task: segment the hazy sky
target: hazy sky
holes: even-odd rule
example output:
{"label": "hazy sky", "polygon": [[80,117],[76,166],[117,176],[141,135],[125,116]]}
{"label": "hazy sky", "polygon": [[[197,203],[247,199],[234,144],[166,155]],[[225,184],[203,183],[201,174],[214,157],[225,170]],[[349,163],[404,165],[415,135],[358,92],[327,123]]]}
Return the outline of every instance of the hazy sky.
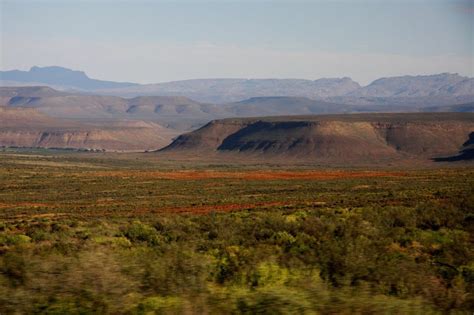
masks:
{"label": "hazy sky", "polygon": [[474,77],[474,0],[454,1],[421,0],[417,1],[273,1],[168,1],[8,1],[0,0],[1,19],[0,66],[2,70],[21,69],[26,70],[33,66],[57,65],[84,71],[91,77],[110,80],[147,83],[196,78],[234,77],[253,78],[293,78],[350,77],[364,84],[379,77],[407,74],[427,74],[445,72],[456,72]]}

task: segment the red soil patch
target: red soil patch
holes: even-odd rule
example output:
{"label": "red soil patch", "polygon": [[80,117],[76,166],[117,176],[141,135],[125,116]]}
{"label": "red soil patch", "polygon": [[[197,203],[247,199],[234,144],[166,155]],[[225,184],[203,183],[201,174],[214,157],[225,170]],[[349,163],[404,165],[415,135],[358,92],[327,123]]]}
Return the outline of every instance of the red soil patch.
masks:
{"label": "red soil patch", "polygon": [[251,209],[272,207],[281,206],[287,206],[291,203],[279,202],[265,202],[267,203],[243,204],[235,204],[213,205],[194,206],[182,207],[174,207],[158,209],[152,212],[180,213],[205,214],[212,212],[229,212],[237,210]]}
{"label": "red soil patch", "polygon": [[149,207],[136,209],[130,212],[121,210],[116,212],[105,209],[99,209],[97,208],[84,211],[65,213],[53,213],[31,214],[21,214],[5,217],[6,221],[15,221],[15,220],[28,218],[29,219],[47,217],[51,218],[61,216],[73,216],[78,215],[82,217],[104,217],[114,215],[129,217],[134,217],[138,215],[162,214],[166,213],[183,214],[190,214],[203,215],[213,212],[222,213],[236,211],[246,210],[265,209],[273,207],[284,207],[302,205],[320,207],[325,205],[326,203],[322,201],[316,201],[299,203],[289,202],[283,202],[263,202],[247,204],[243,203],[242,204],[234,203],[230,204],[210,205],[189,206],[175,207],[161,207],[153,208]]}
{"label": "red soil patch", "polygon": [[27,207],[35,207],[33,208],[40,207],[50,207],[52,206],[44,203],[38,203],[24,202],[22,203],[0,203],[0,209],[8,208]]}
{"label": "red soil patch", "polygon": [[14,221],[20,219],[25,219],[25,218],[29,220],[37,218],[52,218],[61,216],[65,216],[68,214],[64,213],[44,213],[40,214],[20,214],[10,217],[9,216],[7,221]]}
{"label": "red soil patch", "polygon": [[94,172],[90,175],[101,177],[143,178],[158,179],[185,180],[221,179],[265,180],[328,180],[335,179],[358,178],[385,177],[402,177],[408,175],[402,172],[374,171],[242,171],[238,172],[218,171],[199,171],[193,170],[191,171],[104,171]]}
{"label": "red soil patch", "polygon": [[[182,214],[198,214],[196,215],[207,214],[213,212],[217,212],[221,213],[242,210],[263,209],[271,207],[284,206],[290,206],[294,203],[284,202],[260,202],[262,203],[246,204],[233,204],[211,205],[190,206],[180,207],[145,208],[138,208],[131,212],[120,211],[116,213],[120,216],[127,216],[134,217],[139,215],[167,213]],[[79,213],[81,216],[94,217],[101,217],[110,215],[112,212],[105,210],[96,210]],[[316,202],[315,205],[320,205],[321,203]]]}
{"label": "red soil patch", "polygon": [[[153,209],[138,209],[134,211],[134,215],[138,214],[155,213],[179,213],[202,214],[207,214],[213,212],[229,212],[241,210],[263,209],[273,207],[294,206],[295,204],[291,202],[259,202],[261,203],[245,204],[234,204],[212,205],[193,206],[181,207],[168,207]],[[314,206],[319,207],[324,205],[327,203],[320,201],[315,201],[313,202],[305,202],[304,204],[307,206]]]}

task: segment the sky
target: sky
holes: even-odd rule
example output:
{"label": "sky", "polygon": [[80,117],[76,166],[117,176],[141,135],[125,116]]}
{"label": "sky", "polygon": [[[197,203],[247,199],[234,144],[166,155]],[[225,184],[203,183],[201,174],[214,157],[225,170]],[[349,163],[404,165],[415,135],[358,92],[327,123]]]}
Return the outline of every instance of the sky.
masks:
{"label": "sky", "polygon": [[268,1],[142,1],[74,0],[52,1],[0,0],[0,70],[27,70],[31,67],[56,65],[84,71],[91,77],[106,80],[151,83],[200,78],[292,78],[315,79],[326,77],[350,77],[364,85],[380,77],[450,72],[474,77],[474,0],[424,0]]}

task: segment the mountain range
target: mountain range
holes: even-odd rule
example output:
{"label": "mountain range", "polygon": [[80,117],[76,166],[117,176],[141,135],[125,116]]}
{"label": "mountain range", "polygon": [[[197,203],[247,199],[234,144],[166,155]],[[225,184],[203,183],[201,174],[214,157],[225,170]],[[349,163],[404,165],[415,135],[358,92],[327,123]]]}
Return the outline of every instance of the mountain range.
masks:
{"label": "mountain range", "polygon": [[141,120],[156,122],[164,126],[183,131],[190,130],[201,126],[211,120],[221,118],[296,115],[374,112],[406,112],[429,111],[442,111],[447,108],[451,111],[474,112],[474,102],[456,103],[465,99],[447,98],[438,100],[439,104],[434,101],[428,102],[429,107],[407,101],[397,104],[388,103],[384,104],[379,103],[355,105],[318,100],[301,97],[286,97],[282,96],[264,97],[255,97],[237,102],[222,104],[215,104],[198,102],[183,96],[145,96],[130,98],[102,95],[95,95],[57,91],[48,87],[0,87],[0,107],[13,108],[33,108],[50,117],[87,121]]}
{"label": "mountain range", "polygon": [[458,74],[445,73],[432,75],[404,76],[384,78],[378,79],[366,86],[361,86],[350,78],[326,78],[314,80],[292,79],[199,79],[150,84],[141,84],[106,81],[91,79],[83,72],[55,66],[49,67],[34,67],[27,71],[14,70],[10,71],[0,71],[0,86],[21,86],[44,85],[61,90],[72,90],[77,92],[119,96],[128,98],[142,96],[184,96],[200,102],[209,103],[225,103],[236,102],[255,97],[281,96],[304,97],[315,100],[322,99],[327,101],[360,104],[369,100],[379,99],[383,101],[387,99],[410,98],[425,98],[429,101],[436,97],[449,98],[470,97],[474,96],[474,78],[465,77]]}
{"label": "mountain range", "polygon": [[[363,87],[349,78],[309,80],[285,79],[203,79],[144,85],[90,79],[85,73],[58,67],[33,68],[29,71],[1,71],[0,102],[0,146],[82,148],[106,150],[154,150],[167,146],[177,135],[205,126],[194,133],[182,136],[163,152],[187,152],[195,156],[195,150],[180,150],[196,143],[203,150],[210,142],[214,143],[209,152],[232,153],[246,151],[256,155],[270,153],[280,156],[291,156],[338,159],[354,154],[362,161],[366,149],[370,156],[391,159],[403,156],[419,155],[425,152],[433,152],[430,158],[451,157],[459,149],[472,155],[472,147],[460,147],[471,132],[474,108],[473,79],[453,74],[383,78]],[[459,112],[449,115],[427,114],[415,112],[448,112]],[[374,113],[401,113],[412,113],[389,116]],[[334,116],[313,116],[323,114],[357,114]],[[302,118],[302,122],[295,123],[295,114]],[[436,123],[437,118],[448,122]],[[411,150],[410,139],[415,143]],[[457,137],[454,144],[450,137]],[[425,121],[421,125],[417,119]],[[218,120],[210,125],[205,124]]]}

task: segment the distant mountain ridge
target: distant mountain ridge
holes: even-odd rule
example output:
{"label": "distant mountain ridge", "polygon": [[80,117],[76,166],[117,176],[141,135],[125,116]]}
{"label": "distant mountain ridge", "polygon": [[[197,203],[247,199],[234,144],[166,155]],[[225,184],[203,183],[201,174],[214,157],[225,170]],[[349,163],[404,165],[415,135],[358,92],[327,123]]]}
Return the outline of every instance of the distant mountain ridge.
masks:
{"label": "distant mountain ridge", "polygon": [[142,84],[106,81],[91,79],[83,71],[75,71],[61,67],[54,66],[50,67],[33,67],[28,71],[0,71],[0,86],[45,85],[62,90],[75,90],[87,93],[125,97],[129,98],[143,96],[184,96],[200,102],[217,104],[236,102],[255,97],[270,97],[275,96],[298,97],[348,104],[366,104],[375,98],[379,99],[385,104],[400,103],[400,97],[404,103],[407,99],[426,98],[422,101],[431,102],[430,98],[462,98],[464,103],[474,100],[474,78],[465,77],[458,74],[446,73],[431,75],[405,76],[381,78],[363,87],[348,77],[338,78],[324,78],[315,80],[293,79],[197,79],[151,84]]}
{"label": "distant mountain ridge", "polygon": [[474,78],[463,77],[457,74],[443,73],[442,74],[419,76],[405,76],[386,78],[381,78],[376,80],[369,85],[349,93],[348,96],[381,97],[414,97],[437,96],[444,96],[451,95],[455,96],[462,95],[469,95],[474,93]]}
{"label": "distant mountain ridge", "polygon": [[156,84],[151,84],[129,87],[118,90],[104,90],[98,91],[104,94],[108,94],[126,97],[131,97],[153,95],[162,95],[185,96],[201,102],[222,103],[235,102],[254,97],[283,96],[306,97],[312,99],[319,99],[334,96],[347,94],[360,88],[360,85],[349,78],[324,78],[315,80],[293,79],[199,79],[169,82]]}
{"label": "distant mountain ridge", "polygon": [[[183,96],[144,96],[127,99],[116,96],[83,94],[58,91],[48,87],[26,86],[28,87],[0,87],[0,146],[91,148],[114,150],[140,150],[155,149],[166,144],[179,131],[191,130],[203,125],[211,120],[233,117],[239,121],[239,117],[264,117],[273,116],[284,117],[290,115],[341,114],[381,112],[459,112],[457,117],[472,117],[474,110],[473,101],[466,101],[470,97],[402,97],[396,98],[399,102],[392,103],[394,98],[387,97],[379,99],[374,97],[376,103],[371,103],[369,96],[363,99],[368,102],[360,105],[331,102],[300,97],[273,96],[269,97],[255,97],[237,102],[222,104],[214,104],[198,102]],[[221,131],[216,129],[213,137],[207,138],[206,142],[221,137]],[[265,146],[271,139],[267,139],[260,145]],[[284,124],[278,126],[284,134]],[[362,117],[351,115],[340,115],[346,117]],[[344,125],[348,132],[352,127]],[[316,132],[325,132],[324,127]],[[428,117],[423,115],[410,117]],[[225,124],[226,128],[234,126]],[[364,133],[365,127],[359,131]]]}
{"label": "distant mountain ridge", "polygon": [[151,95],[177,95],[189,97],[198,101],[216,103],[235,102],[254,97],[282,96],[303,97],[314,99],[323,99],[328,100],[332,98],[343,97],[350,103],[357,103],[357,99],[363,97],[388,97],[392,98],[399,97],[455,97],[469,95],[474,95],[474,78],[463,77],[458,74],[443,73],[435,75],[405,76],[378,79],[363,88],[356,82],[349,78],[326,78],[315,80],[289,79],[201,79],[142,85],[129,87],[118,90],[101,90],[100,93],[128,97]]}
{"label": "distant mountain ridge", "polygon": [[124,82],[118,82],[98,80],[89,78],[83,71],[77,71],[66,68],[56,66],[42,67],[33,66],[29,71],[12,70],[10,71],[0,71],[0,80],[5,81],[24,82],[28,83],[30,82],[48,84],[56,86],[62,86],[66,88],[85,90],[109,89],[120,88],[138,85],[139,84]]}
{"label": "distant mountain ridge", "polygon": [[304,97],[274,96],[270,97],[255,97],[237,102],[222,104],[217,104],[198,102],[183,96],[142,96],[128,99],[116,96],[104,95],[95,95],[57,91],[48,87],[0,87],[0,107],[17,108],[33,108],[49,116],[59,118],[87,120],[110,120],[125,119],[153,121],[160,123],[164,126],[181,130],[188,130],[200,126],[213,119],[236,117],[244,117],[302,115],[373,112],[401,112],[440,111],[473,112],[473,100],[469,97],[434,97],[396,98],[397,102],[392,98],[375,99],[375,102],[369,102],[370,98],[363,98],[368,102],[360,104],[320,99],[311,99]]}

